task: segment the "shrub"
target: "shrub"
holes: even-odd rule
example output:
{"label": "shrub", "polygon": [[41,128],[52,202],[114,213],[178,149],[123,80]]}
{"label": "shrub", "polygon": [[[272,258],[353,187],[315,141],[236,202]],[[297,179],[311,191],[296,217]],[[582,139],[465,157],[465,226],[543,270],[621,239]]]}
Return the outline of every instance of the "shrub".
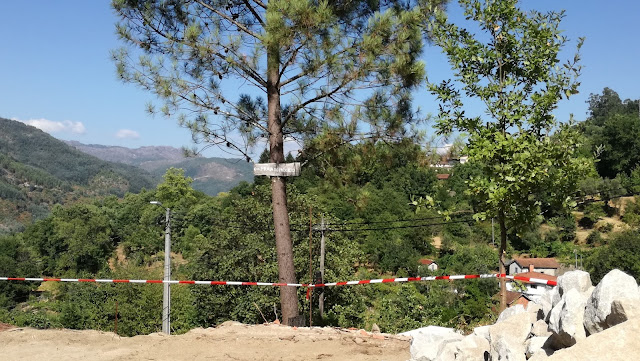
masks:
{"label": "shrub", "polygon": [[607,245],[595,249],[591,256],[585,260],[586,270],[590,272],[594,284],[598,282],[611,270],[615,268],[619,269],[629,274],[639,280],[640,278],[640,254],[637,249],[640,249],[640,233],[637,229],[618,234],[609,241]]}
{"label": "shrub", "polygon": [[576,234],[576,228],[577,230],[575,219],[572,214],[566,214],[568,215],[553,217],[550,221],[551,224],[557,227],[558,234],[561,241],[565,242],[574,241]]}
{"label": "shrub", "polygon": [[601,234],[598,230],[595,230],[589,234],[586,240],[588,244],[592,245],[601,244],[603,240]]}
{"label": "shrub", "polygon": [[614,227],[615,226],[611,223],[607,222],[603,224],[599,226],[598,225],[598,230],[603,233],[608,233],[612,231]]}
{"label": "shrub", "polygon": [[605,216],[605,213],[602,208],[602,204],[600,202],[591,203],[587,204],[584,208],[584,216],[580,219],[579,223],[581,227],[586,228],[592,228],[598,221],[601,217]]}
{"label": "shrub", "polygon": [[632,226],[636,226],[640,225],[640,196],[635,196],[633,201],[627,202],[624,215],[623,214],[622,220],[626,223]]}

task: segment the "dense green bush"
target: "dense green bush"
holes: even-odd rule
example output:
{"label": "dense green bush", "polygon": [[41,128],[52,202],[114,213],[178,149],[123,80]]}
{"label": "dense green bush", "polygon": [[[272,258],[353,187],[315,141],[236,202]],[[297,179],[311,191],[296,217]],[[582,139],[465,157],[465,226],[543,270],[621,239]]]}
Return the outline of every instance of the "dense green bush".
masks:
{"label": "dense green bush", "polygon": [[584,215],[579,222],[580,226],[584,228],[591,228],[597,223],[599,219],[605,216],[605,212],[604,212],[602,202],[592,202],[594,203],[589,203],[583,208]]}
{"label": "dense green bush", "polygon": [[588,235],[586,240],[588,245],[598,245],[604,242],[601,234],[599,230],[594,230]]}
{"label": "dense green bush", "polygon": [[609,271],[615,268],[619,269],[633,276],[636,280],[640,280],[640,252],[637,251],[640,249],[640,231],[636,230],[630,230],[613,236],[606,245],[596,248],[590,256],[585,261],[585,267],[590,272],[593,283],[599,282]]}
{"label": "dense green bush", "polygon": [[614,228],[614,224],[613,223],[605,222],[605,223],[599,226],[598,225],[598,230],[603,233],[607,233],[611,232]]}
{"label": "dense green bush", "polygon": [[627,202],[625,208],[625,212],[623,216],[622,215],[622,220],[626,223],[631,226],[636,227],[640,226],[640,196],[635,196],[633,201]]}
{"label": "dense green bush", "polygon": [[[8,277],[36,277],[38,273],[36,262],[33,255],[25,245],[21,236],[18,235],[14,236],[0,236],[0,275]],[[4,307],[9,308],[13,307],[18,303],[26,301],[31,293],[37,285],[33,283],[27,283],[0,281],[0,309]]]}
{"label": "dense green bush", "polygon": [[571,242],[575,239],[577,227],[575,217],[571,214],[566,214],[566,215],[554,217],[548,221],[549,223],[556,227],[558,240],[565,242]]}

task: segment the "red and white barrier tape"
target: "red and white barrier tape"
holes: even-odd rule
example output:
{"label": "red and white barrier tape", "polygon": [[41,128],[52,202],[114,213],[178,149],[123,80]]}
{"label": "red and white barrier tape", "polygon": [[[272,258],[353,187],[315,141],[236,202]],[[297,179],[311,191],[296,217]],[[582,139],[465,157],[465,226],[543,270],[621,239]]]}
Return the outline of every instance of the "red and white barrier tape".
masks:
{"label": "red and white barrier tape", "polygon": [[0,281],[18,281],[63,282],[75,282],[98,283],[155,283],[160,284],[164,283],[173,284],[188,284],[211,285],[225,285],[248,286],[281,286],[304,287],[304,284],[273,283],[257,282],[223,281],[203,281],[181,280],[147,280],[125,279],[83,279],[61,278],[22,278],[0,277]]}
{"label": "red and white barrier tape", "polygon": [[23,281],[46,282],[77,282],[100,283],[153,283],[160,284],[164,283],[173,284],[221,285],[238,286],[282,286],[297,287],[316,288],[336,286],[364,284],[424,281],[473,279],[482,278],[503,278],[511,280],[517,280],[532,283],[556,286],[558,282],[537,278],[531,278],[519,276],[511,276],[503,274],[482,274],[478,275],[458,275],[415,277],[360,280],[352,281],[317,284],[282,283],[255,282],[233,281],[203,281],[181,280],[146,280],[124,279],[83,279],[61,278],[30,278],[8,277],[0,277],[0,281]]}

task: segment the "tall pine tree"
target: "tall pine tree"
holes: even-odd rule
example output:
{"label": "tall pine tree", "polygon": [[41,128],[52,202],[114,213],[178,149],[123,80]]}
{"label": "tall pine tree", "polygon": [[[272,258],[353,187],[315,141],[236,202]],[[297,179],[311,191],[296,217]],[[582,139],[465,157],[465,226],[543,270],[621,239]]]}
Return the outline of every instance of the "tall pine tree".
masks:
{"label": "tall pine tree", "polygon": [[[406,129],[406,121],[413,118],[409,92],[424,80],[424,64],[418,60],[422,51],[426,16],[432,12],[443,0],[371,0],[365,1],[303,0],[113,0],[112,5],[121,19],[116,30],[126,46],[112,53],[122,81],[136,84],[158,96],[164,104],[158,110],[168,117],[176,117],[180,124],[191,129],[195,141],[229,148],[249,158],[249,148],[261,138],[268,143],[271,162],[280,163],[285,161],[283,146],[285,138],[309,138],[320,131],[337,130],[348,138],[363,132],[385,135],[401,135]],[[295,278],[287,204],[285,179],[274,176],[271,180],[273,213],[280,282],[295,283]],[[285,324],[298,315],[296,289],[291,287],[281,287],[282,316]],[[232,96],[238,88],[248,94]],[[150,104],[149,111],[157,111]]]}

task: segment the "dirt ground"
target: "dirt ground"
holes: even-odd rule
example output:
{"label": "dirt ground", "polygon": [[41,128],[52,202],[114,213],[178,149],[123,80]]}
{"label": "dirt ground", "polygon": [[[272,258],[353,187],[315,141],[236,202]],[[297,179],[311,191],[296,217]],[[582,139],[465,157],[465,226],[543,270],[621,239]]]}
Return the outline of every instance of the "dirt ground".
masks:
{"label": "dirt ground", "polygon": [[442,245],[442,238],[439,236],[435,236],[434,238],[433,236],[433,241],[432,243],[436,249],[440,249]]}
{"label": "dirt ground", "polygon": [[82,331],[61,329],[53,330],[39,330],[28,328],[9,328],[0,332],[0,355],[2,360],[48,360],[53,361],[94,360],[98,361],[123,360],[339,360],[360,361],[369,360],[404,361],[410,359],[409,346],[409,338],[400,336],[368,333],[362,330],[347,330],[331,328],[295,328],[278,325],[245,325],[233,322],[227,322],[215,328],[195,329],[183,335],[169,336],[159,333],[149,335],[130,337],[120,337],[112,333],[89,330]]}

